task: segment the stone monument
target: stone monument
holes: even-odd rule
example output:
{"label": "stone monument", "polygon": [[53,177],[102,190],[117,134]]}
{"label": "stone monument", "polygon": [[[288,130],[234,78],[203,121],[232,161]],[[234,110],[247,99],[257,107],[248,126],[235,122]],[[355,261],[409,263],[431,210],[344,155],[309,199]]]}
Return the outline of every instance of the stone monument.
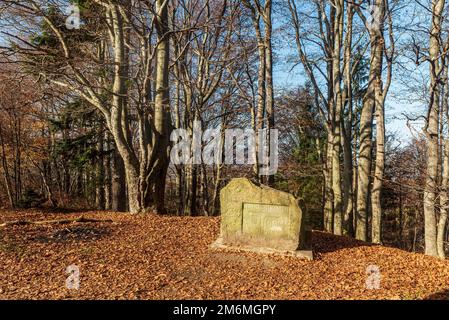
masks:
{"label": "stone monument", "polygon": [[312,260],[313,256],[310,247],[310,231],[306,230],[305,223],[304,210],[297,199],[293,195],[265,186],[258,186],[245,178],[236,178],[220,191],[221,215],[221,228],[220,237],[212,244],[212,248],[224,248],[244,250],[265,253],[275,253],[295,256]]}

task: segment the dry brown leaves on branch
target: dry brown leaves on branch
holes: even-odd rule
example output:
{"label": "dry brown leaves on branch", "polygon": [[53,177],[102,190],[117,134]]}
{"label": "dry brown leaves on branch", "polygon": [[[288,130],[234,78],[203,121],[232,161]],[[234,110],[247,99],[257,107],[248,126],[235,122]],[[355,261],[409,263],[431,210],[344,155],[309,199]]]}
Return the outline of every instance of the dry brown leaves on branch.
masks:
{"label": "dry brown leaves on branch", "polygon": [[[141,216],[102,212],[83,212],[85,219],[110,220],[115,222],[91,222],[62,224],[40,224],[14,225],[0,228],[0,299],[9,299],[192,299],[438,299],[449,298],[449,262],[392,248],[371,245],[350,239],[317,232],[313,234],[315,260],[310,262],[289,257],[262,255],[239,252],[212,251],[207,248],[217,237],[219,230],[219,218],[208,218],[164,217],[155,215]],[[80,213],[46,213],[34,211],[1,211],[0,223],[17,220],[37,221],[65,219],[76,219]],[[80,272],[80,290],[66,289],[66,267],[76,265]],[[367,269],[371,264],[380,268],[380,289],[366,289]]]}

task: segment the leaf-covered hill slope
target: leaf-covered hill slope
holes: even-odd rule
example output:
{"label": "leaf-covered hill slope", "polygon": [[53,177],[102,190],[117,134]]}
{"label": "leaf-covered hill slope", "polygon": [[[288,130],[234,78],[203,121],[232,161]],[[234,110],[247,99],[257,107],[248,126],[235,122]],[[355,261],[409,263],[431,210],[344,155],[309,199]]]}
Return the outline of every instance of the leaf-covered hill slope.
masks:
{"label": "leaf-covered hill slope", "polygon": [[[112,219],[114,223],[106,222],[9,226],[0,228],[0,298],[55,299],[114,299],[118,298],[137,299],[374,299],[449,299],[449,262],[388,247],[370,245],[347,238],[317,232],[313,233],[315,261],[306,261],[288,257],[224,251],[211,251],[208,246],[217,238],[219,230],[219,218],[164,217],[155,215],[141,216],[103,212],[67,213],[45,213],[37,211],[1,211],[0,223],[20,219],[32,221],[75,218],[83,215],[87,218]],[[66,289],[67,269],[70,265],[78,266],[80,273],[80,290]],[[379,289],[366,289],[369,266],[376,266],[380,271]]]}

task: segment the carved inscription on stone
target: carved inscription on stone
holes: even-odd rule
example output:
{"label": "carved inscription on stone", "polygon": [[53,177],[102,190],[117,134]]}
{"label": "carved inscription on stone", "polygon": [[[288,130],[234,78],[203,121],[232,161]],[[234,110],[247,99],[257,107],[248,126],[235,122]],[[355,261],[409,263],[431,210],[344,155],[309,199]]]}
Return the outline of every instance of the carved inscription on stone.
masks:
{"label": "carved inscription on stone", "polygon": [[263,238],[278,239],[285,238],[283,239],[288,239],[288,235],[290,223],[289,207],[281,205],[262,204],[250,203],[243,203],[242,228],[242,233],[251,236]]}

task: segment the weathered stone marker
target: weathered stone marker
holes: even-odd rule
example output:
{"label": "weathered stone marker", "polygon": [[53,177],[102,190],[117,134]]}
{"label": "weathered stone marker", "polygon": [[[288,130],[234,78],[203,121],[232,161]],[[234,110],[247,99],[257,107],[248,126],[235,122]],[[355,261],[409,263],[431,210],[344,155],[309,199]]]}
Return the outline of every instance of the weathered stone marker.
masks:
{"label": "weathered stone marker", "polygon": [[212,244],[212,248],[222,248],[239,249],[258,252],[277,253],[312,259],[312,252],[309,248],[309,233],[305,227],[305,220],[303,211],[294,195],[265,186],[257,186],[244,177],[233,180],[221,190],[220,196],[221,208],[221,233],[219,239]]}

